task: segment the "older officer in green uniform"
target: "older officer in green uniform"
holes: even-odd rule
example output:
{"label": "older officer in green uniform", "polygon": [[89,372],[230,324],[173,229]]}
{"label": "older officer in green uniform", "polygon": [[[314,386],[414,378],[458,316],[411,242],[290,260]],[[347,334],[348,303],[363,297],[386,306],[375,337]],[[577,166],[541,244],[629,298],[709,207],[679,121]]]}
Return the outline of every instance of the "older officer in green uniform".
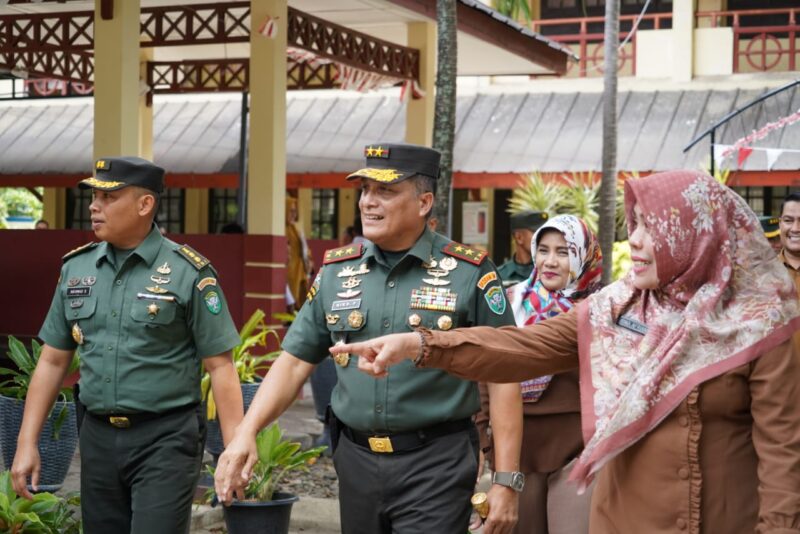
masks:
{"label": "older officer in green uniform", "polygon": [[44,421],[62,383],[76,348],[81,356],[80,399],[87,411],[80,432],[82,516],[86,534],[130,533],[148,534],[188,532],[191,504],[201,464],[205,437],[204,415],[199,408],[201,362],[210,373],[224,435],[229,439],[243,415],[241,389],[228,351],[239,343],[239,337],[230,316],[216,274],[208,260],[186,245],[181,246],[163,237],[153,222],[164,183],[164,170],[139,157],[98,159],[95,177],[83,180],[79,186],[95,190],[90,208],[93,231],[101,243],[90,243],[66,255],[50,310],[39,335],[46,342],[32,379],[12,470],[15,491],[30,499],[26,483],[28,476],[36,490],[40,465],[37,442]]}
{"label": "older officer in green uniform", "polygon": [[527,279],[531,274],[533,267],[533,262],[531,248],[532,237],[535,232],[548,218],[548,214],[543,212],[529,211],[524,211],[511,216],[510,223],[515,248],[514,255],[497,269],[505,288]]}
{"label": "older officer in green uniform", "polygon": [[[233,441],[219,460],[215,484],[223,502],[249,477],[256,454],[254,438],[258,430],[278,417],[289,406],[315,365],[323,361],[334,343],[370,339],[383,333],[411,331],[420,326],[445,330],[461,326],[512,324],[513,319],[497,274],[486,253],[451,241],[426,226],[433,204],[441,154],[428,148],[406,145],[381,144],[365,147],[366,167],[347,177],[361,180],[360,208],[364,235],[370,242],[326,251],[324,265],[310,289],[309,297],[284,339],[283,352],[269,372]],[[342,531],[347,534],[405,532],[460,534],[466,533],[477,470],[478,442],[472,416],[480,408],[476,384],[435,371],[420,371],[409,364],[388,380],[370,378],[357,370],[357,364],[346,356],[337,358],[338,383],[332,394],[332,407],[339,431],[331,430],[336,447],[333,456],[339,478]],[[517,474],[521,433],[521,403],[518,385],[491,385],[511,398],[492,413],[494,434],[501,444],[499,471],[504,471],[490,492],[492,512],[486,523],[486,532],[509,532],[517,518],[517,492],[522,486]]]}

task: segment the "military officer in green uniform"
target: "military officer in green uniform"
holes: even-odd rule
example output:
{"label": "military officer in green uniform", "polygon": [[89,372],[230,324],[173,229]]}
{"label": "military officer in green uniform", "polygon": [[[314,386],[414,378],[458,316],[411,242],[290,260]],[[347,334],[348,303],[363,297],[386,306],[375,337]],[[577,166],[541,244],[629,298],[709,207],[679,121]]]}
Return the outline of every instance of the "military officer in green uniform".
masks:
{"label": "military officer in green uniform", "polygon": [[515,250],[511,258],[497,269],[505,288],[527,279],[531,274],[533,267],[533,262],[531,248],[532,237],[535,232],[548,218],[548,214],[543,212],[529,211],[524,211],[511,216],[510,223]]}
{"label": "military officer in green uniform", "polygon": [[97,160],[95,177],[82,180],[80,187],[94,189],[90,207],[92,227],[100,243],[90,243],[65,255],[61,274],[49,312],[39,334],[45,344],[30,386],[12,472],[14,489],[29,499],[28,477],[35,491],[41,464],[36,442],[76,350],[81,354],[80,400],[87,410],[80,431],[82,519],[86,534],[171,534],[188,532],[192,500],[201,464],[205,438],[204,415],[199,407],[201,361],[210,374],[224,436],[230,439],[244,412],[238,378],[228,351],[240,342],[229,312],[215,272],[207,259],[186,245],[179,245],[163,237],[153,221],[164,184],[164,170],[141,158],[126,157]]}
{"label": "military officer in green uniform", "polygon": [[[289,406],[316,364],[329,357],[328,348],[337,343],[369,339],[385,333],[411,331],[420,326],[445,330],[461,326],[513,324],[513,319],[497,274],[486,253],[452,241],[431,231],[426,224],[434,201],[440,154],[428,148],[408,145],[376,144],[365,148],[366,166],[347,177],[362,182],[359,203],[364,236],[371,242],[326,251],[323,267],[309,290],[309,297],[283,341],[283,351],[269,372],[233,441],[220,458],[216,475],[216,490],[224,502],[248,479],[256,457],[255,436],[258,430],[278,417]],[[357,370],[357,362],[341,356],[335,359],[339,379],[332,395],[334,460],[339,478],[341,523],[344,534],[410,532],[463,534],[467,529],[472,495],[477,475],[478,441],[472,417],[479,408],[477,385],[436,371],[421,371],[409,364],[387,380],[370,378]],[[521,402],[518,384],[491,385],[508,394],[512,401],[494,404],[501,408],[492,413],[495,439],[500,441],[500,471],[517,472],[521,434]],[[487,532],[509,532],[517,516],[517,489],[502,480],[491,489],[492,513],[486,522]]]}

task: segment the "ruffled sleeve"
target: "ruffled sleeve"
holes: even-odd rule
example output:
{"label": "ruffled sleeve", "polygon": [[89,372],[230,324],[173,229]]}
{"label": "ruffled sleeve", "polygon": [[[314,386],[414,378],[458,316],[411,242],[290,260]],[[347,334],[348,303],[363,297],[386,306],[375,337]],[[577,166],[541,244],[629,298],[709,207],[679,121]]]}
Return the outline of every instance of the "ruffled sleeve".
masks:
{"label": "ruffled sleeve", "polygon": [[753,441],[758,457],[758,467],[760,506],[758,523],[756,529],[756,534],[800,534],[800,379],[800,355],[793,350],[791,343],[787,341],[753,361],[750,379],[751,411],[753,418]]}

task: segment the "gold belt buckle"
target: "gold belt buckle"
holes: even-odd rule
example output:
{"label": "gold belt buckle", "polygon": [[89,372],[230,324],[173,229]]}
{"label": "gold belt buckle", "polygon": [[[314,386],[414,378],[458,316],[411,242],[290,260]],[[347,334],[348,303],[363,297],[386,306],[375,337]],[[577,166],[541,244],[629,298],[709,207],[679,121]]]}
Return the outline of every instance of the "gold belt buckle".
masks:
{"label": "gold belt buckle", "polygon": [[117,428],[126,428],[130,427],[130,421],[127,417],[121,416],[110,416],[109,421],[111,425]]}
{"label": "gold belt buckle", "polygon": [[368,440],[370,447],[371,451],[378,453],[392,453],[393,449],[391,441],[389,437],[369,437]]}

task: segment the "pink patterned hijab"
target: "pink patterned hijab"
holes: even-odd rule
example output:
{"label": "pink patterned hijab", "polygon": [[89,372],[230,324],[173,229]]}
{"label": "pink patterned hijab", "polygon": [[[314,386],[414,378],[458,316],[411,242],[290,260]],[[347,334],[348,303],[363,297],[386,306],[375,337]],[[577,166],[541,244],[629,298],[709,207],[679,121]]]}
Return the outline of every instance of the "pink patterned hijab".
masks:
{"label": "pink patterned hijab", "polygon": [[707,175],[690,171],[671,171],[625,182],[625,206],[630,231],[634,206],[639,205],[654,243],[656,265],[660,286],[657,290],[641,290],[634,288],[632,274],[587,298],[578,308],[582,419],[585,448],[570,476],[583,489],[603,465],[654,428],[682,402],[695,386],[748,362],[785,341],[800,327],[800,307],[791,278],[769,247],[755,215],[739,196]]}

